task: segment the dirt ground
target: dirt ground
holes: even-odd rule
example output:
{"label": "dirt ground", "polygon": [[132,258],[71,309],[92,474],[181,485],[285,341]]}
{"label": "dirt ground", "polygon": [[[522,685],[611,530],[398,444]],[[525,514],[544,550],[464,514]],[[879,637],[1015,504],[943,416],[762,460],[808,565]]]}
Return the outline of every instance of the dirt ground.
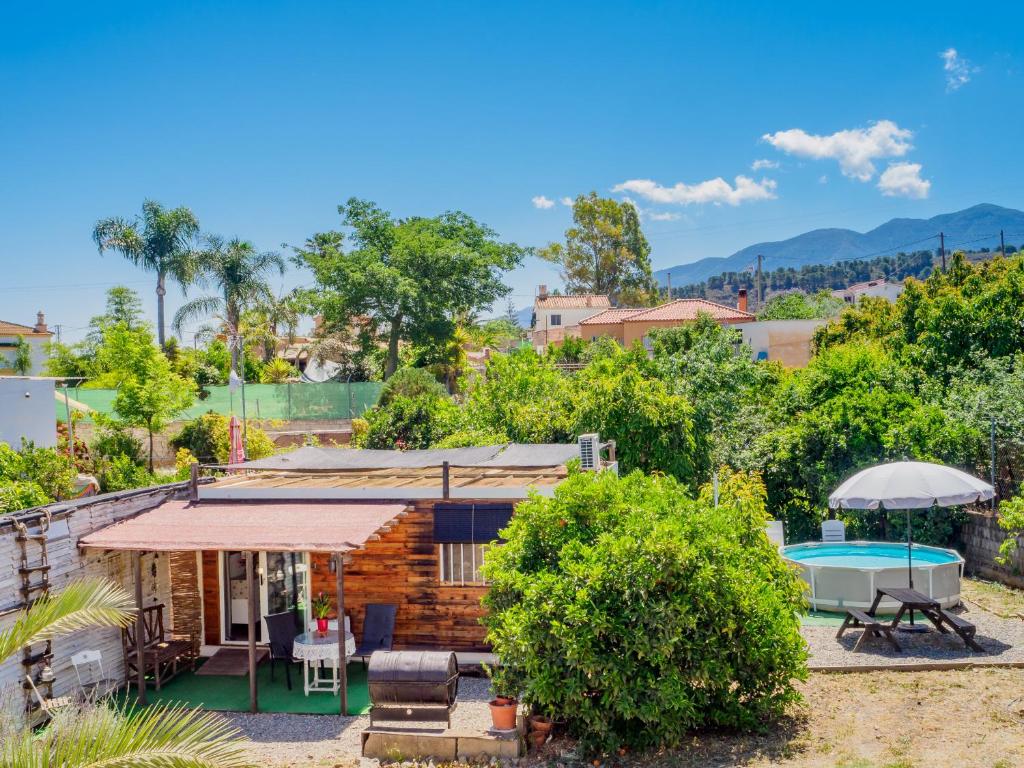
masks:
{"label": "dirt ground", "polygon": [[756,736],[717,734],[697,735],[686,749],[627,761],[633,765],[699,768],[731,766],[797,768],[1017,768],[1024,763],[1024,669],[977,669],[957,672],[888,672],[845,674],[814,674],[802,687],[806,703],[772,734]]}
{"label": "dirt ground", "polygon": [[[694,736],[686,747],[669,752],[618,757],[605,762],[600,768],[765,768],[772,765],[783,768],[1024,768],[1024,669],[990,668],[950,672],[884,672],[845,674],[814,674],[801,687],[806,701],[766,735],[703,733]],[[249,749],[256,765],[320,766],[369,768],[377,763],[357,758],[359,723],[351,722],[344,735],[335,734],[322,739],[296,732],[294,726],[275,736],[263,727]],[[569,752],[571,744],[558,740],[520,762],[533,768],[591,768]]]}

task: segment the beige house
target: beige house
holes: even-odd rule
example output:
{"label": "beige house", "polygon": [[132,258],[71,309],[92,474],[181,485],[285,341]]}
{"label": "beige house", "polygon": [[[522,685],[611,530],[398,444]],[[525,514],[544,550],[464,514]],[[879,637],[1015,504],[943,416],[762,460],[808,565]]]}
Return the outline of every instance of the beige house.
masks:
{"label": "beige house", "polygon": [[608,296],[591,294],[575,295],[557,295],[549,294],[545,285],[541,285],[534,303],[532,329],[532,342],[535,349],[541,353],[551,343],[559,344],[568,336],[577,335],[576,329],[580,322],[612,307]]}
{"label": "beige house", "polygon": [[28,326],[8,321],[0,320],[0,375],[10,375],[16,373],[13,366],[19,337],[23,338],[30,347],[32,364],[30,369],[24,372],[25,376],[40,375],[43,370],[46,358],[45,345],[51,340],[53,333],[48,330],[43,312],[39,311],[37,315],[37,323],[33,326]]}
{"label": "beige house", "polygon": [[903,284],[889,281],[883,278],[875,280],[867,281],[851,285],[845,289],[833,291],[833,296],[842,299],[848,303],[855,304],[861,297],[874,297],[883,298],[890,302],[895,302],[903,290]]}
{"label": "beige house", "polygon": [[579,325],[579,335],[589,342],[603,335],[613,338],[626,347],[639,340],[647,347],[649,332],[655,328],[670,328],[696,321],[701,313],[708,315],[722,325],[754,322],[756,316],[745,310],[746,296],[742,294],[739,309],[702,299],[680,299],[651,308],[629,309],[610,309],[581,321]]}

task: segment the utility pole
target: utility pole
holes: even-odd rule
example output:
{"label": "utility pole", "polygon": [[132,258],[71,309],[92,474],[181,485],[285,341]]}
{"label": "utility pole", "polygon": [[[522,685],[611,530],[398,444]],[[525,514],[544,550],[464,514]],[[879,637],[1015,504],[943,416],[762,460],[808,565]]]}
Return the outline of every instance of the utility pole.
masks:
{"label": "utility pole", "polygon": [[762,273],[763,255],[758,253],[757,258],[757,309],[760,310],[763,306],[764,297],[763,294]]}
{"label": "utility pole", "polygon": [[945,273],[946,271],[946,256],[944,242],[944,233],[940,232],[939,236],[940,238],[940,252],[941,258],[942,272]]}
{"label": "utility pole", "polygon": [[1005,248],[1004,233],[1002,229],[1000,231],[1000,250],[1001,256],[1005,258]]}
{"label": "utility pole", "polygon": [[62,324],[56,324],[55,326],[57,343],[60,344],[62,335]]}

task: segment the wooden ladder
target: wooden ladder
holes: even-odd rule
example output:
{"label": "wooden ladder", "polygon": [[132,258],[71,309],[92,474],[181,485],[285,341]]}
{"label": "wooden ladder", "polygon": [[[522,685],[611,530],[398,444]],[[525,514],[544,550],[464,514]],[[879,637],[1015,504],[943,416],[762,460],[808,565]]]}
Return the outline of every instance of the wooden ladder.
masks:
{"label": "wooden ladder", "polygon": [[[49,511],[44,510],[44,516],[38,519],[38,530],[32,529],[16,518],[13,522],[17,531],[16,538],[19,543],[21,554],[19,573],[21,580],[20,590],[24,604],[28,609],[39,599],[49,595],[50,582],[47,543],[51,520]],[[25,674],[31,676],[40,694],[50,700],[53,696],[53,678],[52,673],[44,681],[42,671],[50,666],[53,656],[52,641],[47,640],[31,644],[23,649],[22,663]],[[27,682],[22,685],[26,696],[26,711],[33,720],[45,719],[40,704]],[[30,548],[37,547],[35,560],[30,555]]]}

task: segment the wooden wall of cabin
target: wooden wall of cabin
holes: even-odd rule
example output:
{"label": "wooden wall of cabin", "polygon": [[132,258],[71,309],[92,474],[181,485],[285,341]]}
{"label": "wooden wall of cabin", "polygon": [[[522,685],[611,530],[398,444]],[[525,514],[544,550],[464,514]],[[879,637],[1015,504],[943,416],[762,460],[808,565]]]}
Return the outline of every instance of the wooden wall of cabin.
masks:
{"label": "wooden wall of cabin", "polygon": [[[438,549],[433,540],[433,501],[416,502],[389,532],[382,534],[378,540],[367,542],[364,549],[350,553],[350,562],[345,565],[345,610],[350,616],[357,643],[362,637],[362,624],[366,605],[370,603],[392,603],[398,605],[394,640],[396,648],[426,647],[459,650],[487,650],[484,629],[478,621],[485,612],[480,602],[487,590],[485,586],[441,586]],[[313,553],[310,558],[312,595],[322,591],[333,598],[336,593],[336,575],[329,570],[330,554]]]}
{"label": "wooden wall of cabin", "polygon": [[217,551],[202,551],[201,556],[202,597],[204,634],[204,643],[208,645],[219,645],[221,641],[221,622],[220,615],[221,609],[219,580],[218,555]]}

